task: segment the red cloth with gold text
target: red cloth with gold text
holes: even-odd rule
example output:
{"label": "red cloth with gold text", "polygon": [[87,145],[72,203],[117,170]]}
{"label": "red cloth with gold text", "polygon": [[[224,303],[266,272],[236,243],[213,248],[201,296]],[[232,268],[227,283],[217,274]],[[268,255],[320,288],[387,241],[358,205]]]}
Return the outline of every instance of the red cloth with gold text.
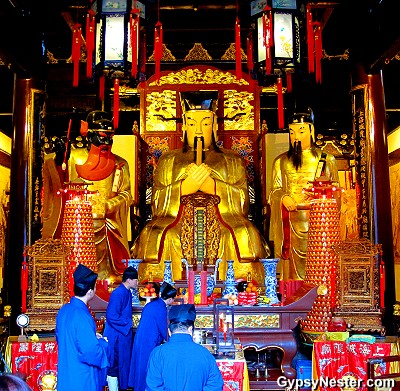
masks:
{"label": "red cloth with gold text", "polygon": [[28,375],[26,380],[29,386],[35,391],[40,391],[43,389],[39,385],[42,377],[47,374],[53,374],[57,377],[57,364],[58,350],[56,341],[31,342],[11,342],[11,368],[12,372],[20,372]]}
{"label": "red cloth with gold text", "polygon": [[[391,355],[392,351],[392,343],[379,343],[353,342],[347,343],[343,341],[315,341],[313,352],[314,370],[317,372],[313,374],[314,380],[324,378],[334,379],[338,380],[349,376],[361,380],[362,387],[358,388],[359,391],[367,391],[367,358],[377,358]],[[383,374],[388,373],[389,369],[385,364],[377,366],[377,373]],[[320,390],[325,390],[336,391],[342,390],[338,387],[325,388],[320,385]]]}

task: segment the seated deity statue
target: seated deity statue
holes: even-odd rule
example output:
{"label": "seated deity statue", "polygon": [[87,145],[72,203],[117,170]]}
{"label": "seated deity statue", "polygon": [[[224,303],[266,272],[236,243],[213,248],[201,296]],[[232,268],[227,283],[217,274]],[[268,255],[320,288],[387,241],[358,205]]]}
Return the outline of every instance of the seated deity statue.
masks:
{"label": "seated deity statue", "polygon": [[252,222],[248,219],[249,205],[248,185],[245,167],[242,158],[233,151],[217,147],[217,133],[216,98],[206,99],[205,92],[181,94],[183,117],[183,148],[172,150],[162,154],[155,169],[152,196],[152,218],[145,226],[131,248],[131,257],[144,260],[139,264],[139,274],[141,281],[149,279],[163,279],[164,261],[171,260],[173,280],[182,279],[182,258],[180,213],[181,197],[199,192],[219,196],[220,202],[216,205],[221,233],[217,256],[222,260],[218,268],[220,278],[225,279],[228,260],[233,260],[235,278],[247,278],[250,272],[251,277],[260,283],[264,281],[264,271],[259,259],[270,256],[270,250],[265,240]]}
{"label": "seated deity statue", "polygon": [[111,151],[114,133],[113,123],[108,113],[96,110],[88,114],[87,121],[82,121],[81,134],[87,138],[88,143],[87,148],[79,148],[72,145],[70,151],[66,154],[60,143],[53,154],[46,155],[43,170],[44,194],[42,217],[43,224],[42,237],[57,239],[61,237],[61,229],[63,218],[63,204],[62,197],[56,193],[63,187],[65,182],[73,181],[79,178],[88,183],[88,191],[93,193],[90,197],[92,204],[97,264],[97,270],[100,279],[108,279],[112,282],[120,279],[126,266],[123,260],[129,258],[129,249],[127,228],[128,224],[129,209],[132,202],[129,168],[127,161]]}
{"label": "seated deity statue", "polygon": [[[275,257],[280,259],[278,266],[278,272],[282,280],[302,280],[305,276],[305,270],[308,239],[309,213],[311,197],[302,190],[310,188],[310,183],[320,177],[324,177],[337,185],[339,181],[338,172],[335,157],[316,147],[313,140],[314,132],[313,116],[311,112],[294,114],[290,121],[289,128],[289,135],[290,143],[289,150],[276,157],[273,163],[271,192],[269,196],[269,203],[271,207],[271,213],[270,230],[272,239],[274,243]],[[340,211],[340,201],[338,197],[338,207]]]}

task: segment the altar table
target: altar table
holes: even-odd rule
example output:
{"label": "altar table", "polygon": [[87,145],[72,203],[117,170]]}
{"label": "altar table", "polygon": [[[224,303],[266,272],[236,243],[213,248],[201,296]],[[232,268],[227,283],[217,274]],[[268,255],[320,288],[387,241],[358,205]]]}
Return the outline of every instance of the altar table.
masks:
{"label": "altar table", "polygon": [[[29,340],[26,342],[18,342],[18,337],[10,336],[7,343],[5,358],[12,372],[21,372],[27,374],[27,384],[35,391],[41,391],[40,382],[43,376],[50,373],[56,376],[57,374],[58,349],[55,337],[40,338],[39,342],[33,342]],[[218,366],[224,380],[224,386],[223,391],[250,391],[248,372],[246,362],[243,357],[238,359],[220,359],[216,360]]]}
{"label": "altar table", "polygon": [[[366,391],[368,387],[367,376],[367,362],[368,358],[376,358],[399,354],[399,341],[397,337],[387,337],[383,339],[378,339],[373,343],[364,342],[326,341],[314,341],[312,364],[313,380],[318,382],[319,390],[339,391],[338,380],[348,379],[355,387],[353,388],[362,391]],[[385,364],[379,365],[376,369],[377,373],[383,374],[390,373],[391,369],[396,370],[393,366],[397,364],[392,363],[391,366]],[[331,379],[330,383],[331,387],[327,387],[328,383],[322,383],[320,379]]]}

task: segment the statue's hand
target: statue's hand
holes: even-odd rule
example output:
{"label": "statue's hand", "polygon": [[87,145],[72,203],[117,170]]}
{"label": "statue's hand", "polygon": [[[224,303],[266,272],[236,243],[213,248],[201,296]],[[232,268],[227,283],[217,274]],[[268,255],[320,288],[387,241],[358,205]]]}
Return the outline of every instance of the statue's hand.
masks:
{"label": "statue's hand", "polygon": [[287,210],[289,211],[293,211],[297,210],[297,207],[295,202],[290,196],[286,196],[282,198],[282,203]]}
{"label": "statue's hand", "polygon": [[211,171],[207,165],[201,163],[200,167],[195,165],[193,166],[190,165],[187,169],[187,174],[188,174],[187,178],[182,181],[181,190],[182,195],[192,194],[199,190],[201,186],[210,174]]}

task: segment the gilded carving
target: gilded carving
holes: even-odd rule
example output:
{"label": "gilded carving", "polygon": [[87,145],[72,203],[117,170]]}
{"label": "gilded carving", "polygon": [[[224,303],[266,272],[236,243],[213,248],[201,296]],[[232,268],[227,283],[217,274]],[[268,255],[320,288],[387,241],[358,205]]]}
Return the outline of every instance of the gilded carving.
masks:
{"label": "gilded carving", "polygon": [[[221,58],[221,60],[232,61],[236,61],[236,47],[235,43],[231,43],[229,47],[226,51]],[[241,59],[242,61],[246,61],[247,59],[247,57],[243,49],[241,47]]]}
{"label": "gilded carving", "polygon": [[259,315],[245,315],[235,316],[235,323],[234,327],[236,328],[240,327],[245,328],[280,328],[280,314],[261,314]]}
{"label": "gilded carving", "polygon": [[224,119],[224,130],[254,130],[254,107],[252,103],[254,100],[254,94],[246,91],[226,90],[224,92],[224,117],[229,119]]}
{"label": "gilded carving", "polygon": [[194,45],[187,55],[185,56],[184,61],[210,61],[213,59],[212,58],[207,51],[202,45],[201,43],[195,43]]}
{"label": "gilded carving", "polygon": [[146,95],[146,131],[176,131],[176,123],[174,119],[176,118],[176,91],[170,90],[165,90],[161,92],[152,91]]}
{"label": "gilded carving", "polygon": [[[216,213],[215,207],[220,201],[219,197],[207,194],[199,193],[181,197],[181,203],[183,206],[183,214],[181,232],[181,243],[183,256],[191,264],[203,259],[206,264],[214,265],[217,258],[220,239],[220,227]],[[204,213],[205,220],[200,227],[197,223],[197,213]],[[200,255],[197,250],[204,247],[204,253]],[[199,241],[203,242],[199,246]]]}
{"label": "gilded carving", "polygon": [[189,68],[191,69],[184,69],[180,71],[176,72],[172,72],[167,75],[159,77],[160,79],[149,84],[149,86],[157,86],[167,84],[219,84],[223,85],[230,84],[235,84],[244,86],[248,86],[249,84],[246,80],[242,79],[238,79],[235,75],[229,72],[224,72],[219,70],[209,69],[203,72],[196,68],[195,69]]}
{"label": "gilded carving", "polygon": [[[169,50],[165,44],[163,44],[162,47],[162,56],[161,61],[169,62],[176,61],[176,59],[173,55],[171,51]],[[152,54],[148,59],[148,61],[155,61],[154,52],[154,50]]]}

